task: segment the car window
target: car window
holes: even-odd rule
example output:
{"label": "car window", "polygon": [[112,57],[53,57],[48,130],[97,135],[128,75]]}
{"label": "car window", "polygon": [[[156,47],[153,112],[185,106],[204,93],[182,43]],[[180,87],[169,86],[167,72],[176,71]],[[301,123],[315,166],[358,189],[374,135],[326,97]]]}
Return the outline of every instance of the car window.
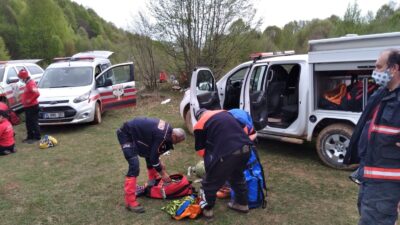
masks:
{"label": "car window", "polygon": [[23,69],[27,70],[26,69],[24,66],[16,66],[16,68],[19,74],[19,70],[20,71]]}
{"label": "car window", "polygon": [[118,84],[131,81],[132,80],[131,78],[130,69],[130,65],[125,65],[123,66],[119,66],[112,69],[114,76],[114,84]]}
{"label": "car window", "polygon": [[91,84],[93,80],[93,67],[67,67],[65,68],[54,68],[46,69],[41,80],[39,84],[39,88],[54,88],[69,87],[73,87],[86,86]]}
{"label": "car window", "polygon": [[7,72],[7,79],[13,79],[18,78],[18,75],[16,71],[13,67],[9,67],[8,71]]}
{"label": "car window", "polygon": [[215,90],[214,83],[214,79],[210,71],[206,70],[200,70],[197,77],[197,86],[196,84],[197,90],[204,91],[213,91]]}
{"label": "car window", "polygon": [[0,65],[0,82],[4,81],[3,80],[5,70],[4,65],[2,68]]}
{"label": "car window", "polygon": [[262,88],[263,78],[266,70],[266,66],[258,66],[253,69],[250,79],[250,93],[256,92],[261,90]]}
{"label": "car window", "polygon": [[27,68],[30,73],[30,74],[34,75],[43,73],[43,71],[40,67],[33,65],[28,65]]}

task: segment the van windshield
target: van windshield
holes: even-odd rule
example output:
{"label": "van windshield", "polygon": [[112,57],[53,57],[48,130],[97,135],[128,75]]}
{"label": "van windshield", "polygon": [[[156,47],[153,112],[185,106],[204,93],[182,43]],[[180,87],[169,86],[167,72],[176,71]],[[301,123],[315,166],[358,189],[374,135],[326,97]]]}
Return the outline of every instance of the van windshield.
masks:
{"label": "van windshield", "polygon": [[39,88],[56,88],[71,87],[75,87],[86,86],[91,84],[93,80],[93,68],[89,67],[68,67],[64,68],[52,68],[46,69],[41,80],[39,84]]}

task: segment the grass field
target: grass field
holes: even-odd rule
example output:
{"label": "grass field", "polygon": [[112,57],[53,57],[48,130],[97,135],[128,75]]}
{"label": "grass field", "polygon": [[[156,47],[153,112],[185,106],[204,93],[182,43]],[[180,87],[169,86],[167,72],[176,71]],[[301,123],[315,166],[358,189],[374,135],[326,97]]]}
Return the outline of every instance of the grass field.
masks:
{"label": "grass field", "polygon": [[[215,217],[211,222],[203,219],[179,221],[172,220],[167,214],[159,209],[168,202],[161,200],[142,198],[138,199],[146,207],[146,213],[140,215],[127,212],[124,208],[123,193],[123,182],[127,168],[127,164],[121,152],[114,132],[123,122],[136,116],[146,116],[163,118],[175,127],[183,127],[184,123],[179,114],[178,109],[181,93],[167,93],[163,96],[173,99],[169,104],[161,105],[162,97],[143,98],[139,100],[136,108],[108,112],[104,115],[102,125],[83,125],[48,127],[42,128],[42,133],[52,135],[58,139],[60,143],[57,147],[40,151],[37,146],[20,143],[25,134],[24,124],[18,125],[16,129],[17,154],[0,157],[0,224],[18,225],[23,224],[179,224],[187,223],[196,224],[302,224],[306,225],[317,224],[356,224],[358,217],[356,206],[357,188],[347,177],[350,172],[331,169],[321,164],[312,145],[297,145],[261,140],[257,147],[264,166],[268,173],[269,200],[267,209],[255,209],[245,216],[226,209],[226,201],[218,201],[215,211]],[[194,165],[199,159],[193,151],[194,138],[190,135],[185,143],[177,145],[170,155],[162,157],[170,173],[185,173],[188,166]],[[141,160],[141,173],[139,180],[144,183],[146,177],[145,162]]]}

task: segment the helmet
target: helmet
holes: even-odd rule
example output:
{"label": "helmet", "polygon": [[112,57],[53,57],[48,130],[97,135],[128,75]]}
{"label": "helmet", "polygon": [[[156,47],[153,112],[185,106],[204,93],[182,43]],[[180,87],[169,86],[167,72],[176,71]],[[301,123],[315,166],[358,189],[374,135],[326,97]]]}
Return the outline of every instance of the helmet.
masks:
{"label": "helmet", "polygon": [[23,80],[27,79],[29,76],[28,72],[24,69],[21,69],[18,74],[18,77]]}
{"label": "helmet", "polygon": [[54,137],[47,135],[46,135],[40,140],[39,147],[42,149],[44,149],[56,146],[58,143],[58,142]]}

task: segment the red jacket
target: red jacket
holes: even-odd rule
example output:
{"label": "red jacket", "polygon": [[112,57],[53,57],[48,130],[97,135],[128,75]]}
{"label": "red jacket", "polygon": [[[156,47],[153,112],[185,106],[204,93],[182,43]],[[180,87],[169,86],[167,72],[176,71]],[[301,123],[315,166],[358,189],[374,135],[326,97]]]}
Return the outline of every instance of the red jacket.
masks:
{"label": "red jacket", "polygon": [[38,105],[38,103],[37,99],[40,95],[37,87],[35,81],[29,78],[24,82],[26,82],[25,89],[24,87],[24,92],[21,96],[21,101],[23,105],[25,108],[30,107],[36,105]]}
{"label": "red jacket", "polygon": [[4,120],[0,121],[0,146],[3,147],[7,147],[12,145],[15,143],[14,136],[14,132],[13,128],[11,124],[7,119],[2,119]]}

